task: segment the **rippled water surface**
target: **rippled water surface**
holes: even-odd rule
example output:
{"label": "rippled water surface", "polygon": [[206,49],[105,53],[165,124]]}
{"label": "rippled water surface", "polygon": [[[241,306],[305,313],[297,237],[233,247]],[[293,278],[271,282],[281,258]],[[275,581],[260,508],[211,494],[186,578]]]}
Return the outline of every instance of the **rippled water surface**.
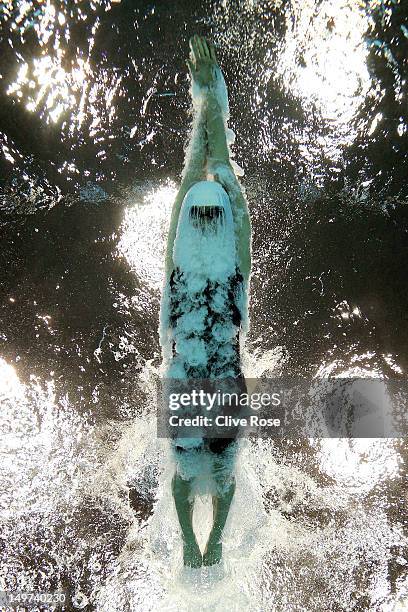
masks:
{"label": "rippled water surface", "polygon": [[[189,38],[195,31],[213,39],[230,92],[231,125],[236,133],[235,157],[243,168],[253,227],[253,271],[250,309],[251,327],[244,357],[246,374],[253,377],[287,374],[405,378],[408,366],[407,283],[408,245],[408,101],[408,8],[405,0],[251,0],[186,2],[6,0],[0,1],[0,201],[1,255],[0,396],[2,405],[1,584],[6,590],[66,591],[73,600],[65,609],[109,611],[135,610],[380,611],[404,610],[408,607],[406,445],[403,439],[247,440],[240,450],[236,492],[225,536],[225,566],[200,572],[182,570],[181,541],[169,485],[173,470],[167,445],[156,437],[155,388],[161,359],[157,328],[165,239],[172,200],[177,190],[190,122],[189,86],[185,64]],[[209,501],[198,501],[194,519],[203,542],[210,523]]]}

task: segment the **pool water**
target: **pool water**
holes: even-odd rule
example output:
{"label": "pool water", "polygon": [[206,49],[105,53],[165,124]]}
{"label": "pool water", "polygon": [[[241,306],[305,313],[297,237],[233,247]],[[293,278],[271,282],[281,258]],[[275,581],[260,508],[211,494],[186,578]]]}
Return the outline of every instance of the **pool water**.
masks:
{"label": "pool water", "polygon": [[[167,442],[157,438],[155,392],[161,361],[158,328],[166,234],[172,202],[177,190],[190,123],[189,85],[185,63],[189,37],[197,31],[213,40],[229,88],[235,159],[242,168],[252,221],[253,247],[249,334],[243,357],[246,376],[257,378],[287,374],[312,378],[330,375],[404,380],[408,366],[407,287],[408,236],[407,232],[408,112],[407,102],[408,12],[403,0],[275,1],[269,0],[141,2],[111,0],[30,2],[5,0],[0,5],[0,193],[1,261],[0,394],[2,410],[1,536],[2,540],[1,589],[17,591],[66,591],[70,602],[65,608],[115,612],[124,610],[383,611],[405,610],[408,605],[406,482],[407,447],[403,438],[243,440],[237,462],[237,487],[225,533],[223,565],[196,571],[183,568],[180,535],[170,487],[174,466]],[[210,499],[198,498],[193,518],[202,547],[211,525]]]}

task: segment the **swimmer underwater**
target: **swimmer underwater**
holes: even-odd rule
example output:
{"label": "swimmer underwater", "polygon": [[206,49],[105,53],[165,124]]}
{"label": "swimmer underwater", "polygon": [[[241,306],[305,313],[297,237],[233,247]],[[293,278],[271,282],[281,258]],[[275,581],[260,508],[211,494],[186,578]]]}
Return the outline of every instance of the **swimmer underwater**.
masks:
{"label": "swimmer underwater", "polygon": [[[160,316],[160,339],[162,347],[165,376],[169,378],[234,379],[244,389],[245,383],[241,368],[240,349],[248,322],[248,295],[251,264],[251,230],[247,203],[235,171],[237,167],[230,158],[229,142],[233,133],[227,126],[229,112],[227,91],[222,73],[218,65],[214,48],[205,38],[195,35],[190,40],[190,56],[187,63],[190,74],[194,118],[180,188],[173,204],[166,251],[165,277]],[[235,490],[234,466],[238,445],[235,438],[177,438],[171,442],[177,468],[172,481],[172,491],[182,534],[184,566],[196,568],[218,564],[222,557],[222,536]],[[211,466],[212,482],[213,523],[204,554],[200,550],[192,526],[195,486],[204,463]]]}

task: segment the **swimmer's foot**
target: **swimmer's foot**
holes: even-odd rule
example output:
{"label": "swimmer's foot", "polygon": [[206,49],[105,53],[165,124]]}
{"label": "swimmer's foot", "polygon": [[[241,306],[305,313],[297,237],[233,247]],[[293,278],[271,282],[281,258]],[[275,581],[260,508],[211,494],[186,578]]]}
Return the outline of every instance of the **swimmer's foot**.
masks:
{"label": "swimmer's foot", "polygon": [[222,558],[222,546],[221,542],[216,541],[214,542],[209,540],[206,547],[203,557],[203,565],[208,566],[214,565],[220,563]]}
{"label": "swimmer's foot", "polygon": [[184,566],[195,568],[200,568],[202,565],[202,557],[200,549],[196,541],[193,540],[188,542],[184,541],[183,546],[183,552]]}

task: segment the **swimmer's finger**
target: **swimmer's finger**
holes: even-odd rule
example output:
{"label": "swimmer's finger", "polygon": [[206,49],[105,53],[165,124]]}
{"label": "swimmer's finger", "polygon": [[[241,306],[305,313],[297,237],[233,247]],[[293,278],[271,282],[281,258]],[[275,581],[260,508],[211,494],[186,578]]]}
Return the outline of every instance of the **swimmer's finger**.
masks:
{"label": "swimmer's finger", "polygon": [[190,49],[191,51],[190,56],[192,60],[196,63],[199,58],[199,50],[197,49],[196,36],[194,36],[190,38],[189,43]]}
{"label": "swimmer's finger", "polygon": [[193,76],[195,69],[193,62],[187,58],[186,63],[191,75]]}
{"label": "swimmer's finger", "polygon": [[204,36],[203,38],[202,36],[201,40],[204,51],[205,57],[209,59],[210,59],[210,54],[207,42]]}
{"label": "swimmer's finger", "polygon": [[201,61],[205,60],[205,55],[203,47],[199,36],[195,37],[194,45],[196,61],[196,63],[203,62]]}
{"label": "swimmer's finger", "polygon": [[217,62],[217,60],[214,46],[212,43],[208,43],[208,45],[210,57],[216,64]]}
{"label": "swimmer's finger", "polygon": [[200,37],[198,35],[197,38],[196,43],[199,51],[200,57],[200,59],[205,59],[206,55],[206,54],[203,43]]}

